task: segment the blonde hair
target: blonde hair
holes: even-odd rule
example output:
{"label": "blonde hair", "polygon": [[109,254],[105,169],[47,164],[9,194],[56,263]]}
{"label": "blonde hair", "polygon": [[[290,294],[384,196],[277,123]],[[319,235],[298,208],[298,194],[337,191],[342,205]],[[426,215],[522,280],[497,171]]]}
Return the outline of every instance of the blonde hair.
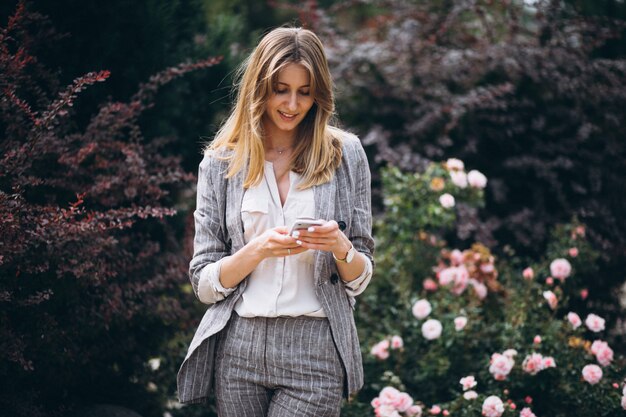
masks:
{"label": "blonde hair", "polygon": [[299,173],[303,178],[299,188],[303,189],[328,182],[332,177],[341,160],[341,138],[339,129],[328,125],[334,113],[334,100],[333,85],[322,43],[314,33],[306,29],[281,27],[273,30],[266,34],[240,68],[237,96],[233,111],[221,127],[207,150],[232,150],[226,154],[216,152],[229,162],[229,167],[226,177],[231,177],[243,169],[248,169],[243,186],[248,188],[259,184],[263,177],[265,156],[262,120],[268,99],[273,92],[280,71],[287,65],[293,63],[301,64],[308,70],[310,77],[310,93],[314,99],[314,104],[297,128],[297,138],[291,162],[293,171]]}

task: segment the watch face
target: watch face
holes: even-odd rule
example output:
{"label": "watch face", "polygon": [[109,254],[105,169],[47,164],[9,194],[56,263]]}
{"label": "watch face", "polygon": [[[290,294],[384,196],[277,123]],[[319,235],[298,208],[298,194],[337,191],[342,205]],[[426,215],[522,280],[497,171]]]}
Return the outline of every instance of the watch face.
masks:
{"label": "watch face", "polygon": [[350,263],[354,257],[356,251],[353,246],[348,252],[345,260],[346,260],[347,263]]}

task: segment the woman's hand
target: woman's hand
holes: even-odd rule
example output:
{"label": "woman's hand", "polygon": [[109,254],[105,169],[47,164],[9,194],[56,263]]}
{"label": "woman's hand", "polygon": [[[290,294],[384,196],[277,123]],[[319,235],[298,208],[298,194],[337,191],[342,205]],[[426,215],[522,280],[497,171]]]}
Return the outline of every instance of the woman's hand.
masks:
{"label": "woman's hand", "polygon": [[333,220],[325,222],[322,226],[312,226],[305,230],[299,230],[292,233],[295,242],[303,248],[317,250],[332,252],[339,259],[343,259],[351,247],[350,241],[340,229],[336,221]]}
{"label": "woman's hand", "polygon": [[280,226],[268,230],[255,238],[253,240],[257,252],[260,258],[265,259],[271,257],[284,257],[299,254],[304,252],[309,249],[301,246],[296,243],[296,238],[289,236],[289,229],[285,226]]}

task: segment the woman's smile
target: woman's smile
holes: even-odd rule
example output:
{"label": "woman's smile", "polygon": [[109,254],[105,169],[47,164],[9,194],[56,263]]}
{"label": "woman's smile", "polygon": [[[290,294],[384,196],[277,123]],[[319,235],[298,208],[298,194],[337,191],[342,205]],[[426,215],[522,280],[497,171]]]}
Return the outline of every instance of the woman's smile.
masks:
{"label": "woman's smile", "polygon": [[298,114],[294,114],[280,111],[279,109],[278,112],[283,120],[288,121],[292,121],[296,118]]}

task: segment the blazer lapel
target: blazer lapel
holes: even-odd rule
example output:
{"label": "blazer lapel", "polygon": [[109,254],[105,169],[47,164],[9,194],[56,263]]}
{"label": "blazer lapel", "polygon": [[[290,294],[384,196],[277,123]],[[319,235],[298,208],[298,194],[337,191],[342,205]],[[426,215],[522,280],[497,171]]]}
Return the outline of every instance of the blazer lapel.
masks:
{"label": "blazer lapel", "polygon": [[[315,216],[319,219],[330,220],[334,219],[335,209],[336,179],[336,175],[328,182],[314,187],[315,211]],[[320,284],[322,278],[329,275],[329,259],[328,252],[316,251],[314,265],[314,275],[317,284]]]}
{"label": "blazer lapel", "polygon": [[243,185],[244,174],[247,170],[247,166],[227,181],[226,206],[226,224],[230,226],[229,233],[232,243],[232,251],[235,252],[241,249],[245,244],[244,240],[243,227],[241,216],[241,209],[244,192]]}

